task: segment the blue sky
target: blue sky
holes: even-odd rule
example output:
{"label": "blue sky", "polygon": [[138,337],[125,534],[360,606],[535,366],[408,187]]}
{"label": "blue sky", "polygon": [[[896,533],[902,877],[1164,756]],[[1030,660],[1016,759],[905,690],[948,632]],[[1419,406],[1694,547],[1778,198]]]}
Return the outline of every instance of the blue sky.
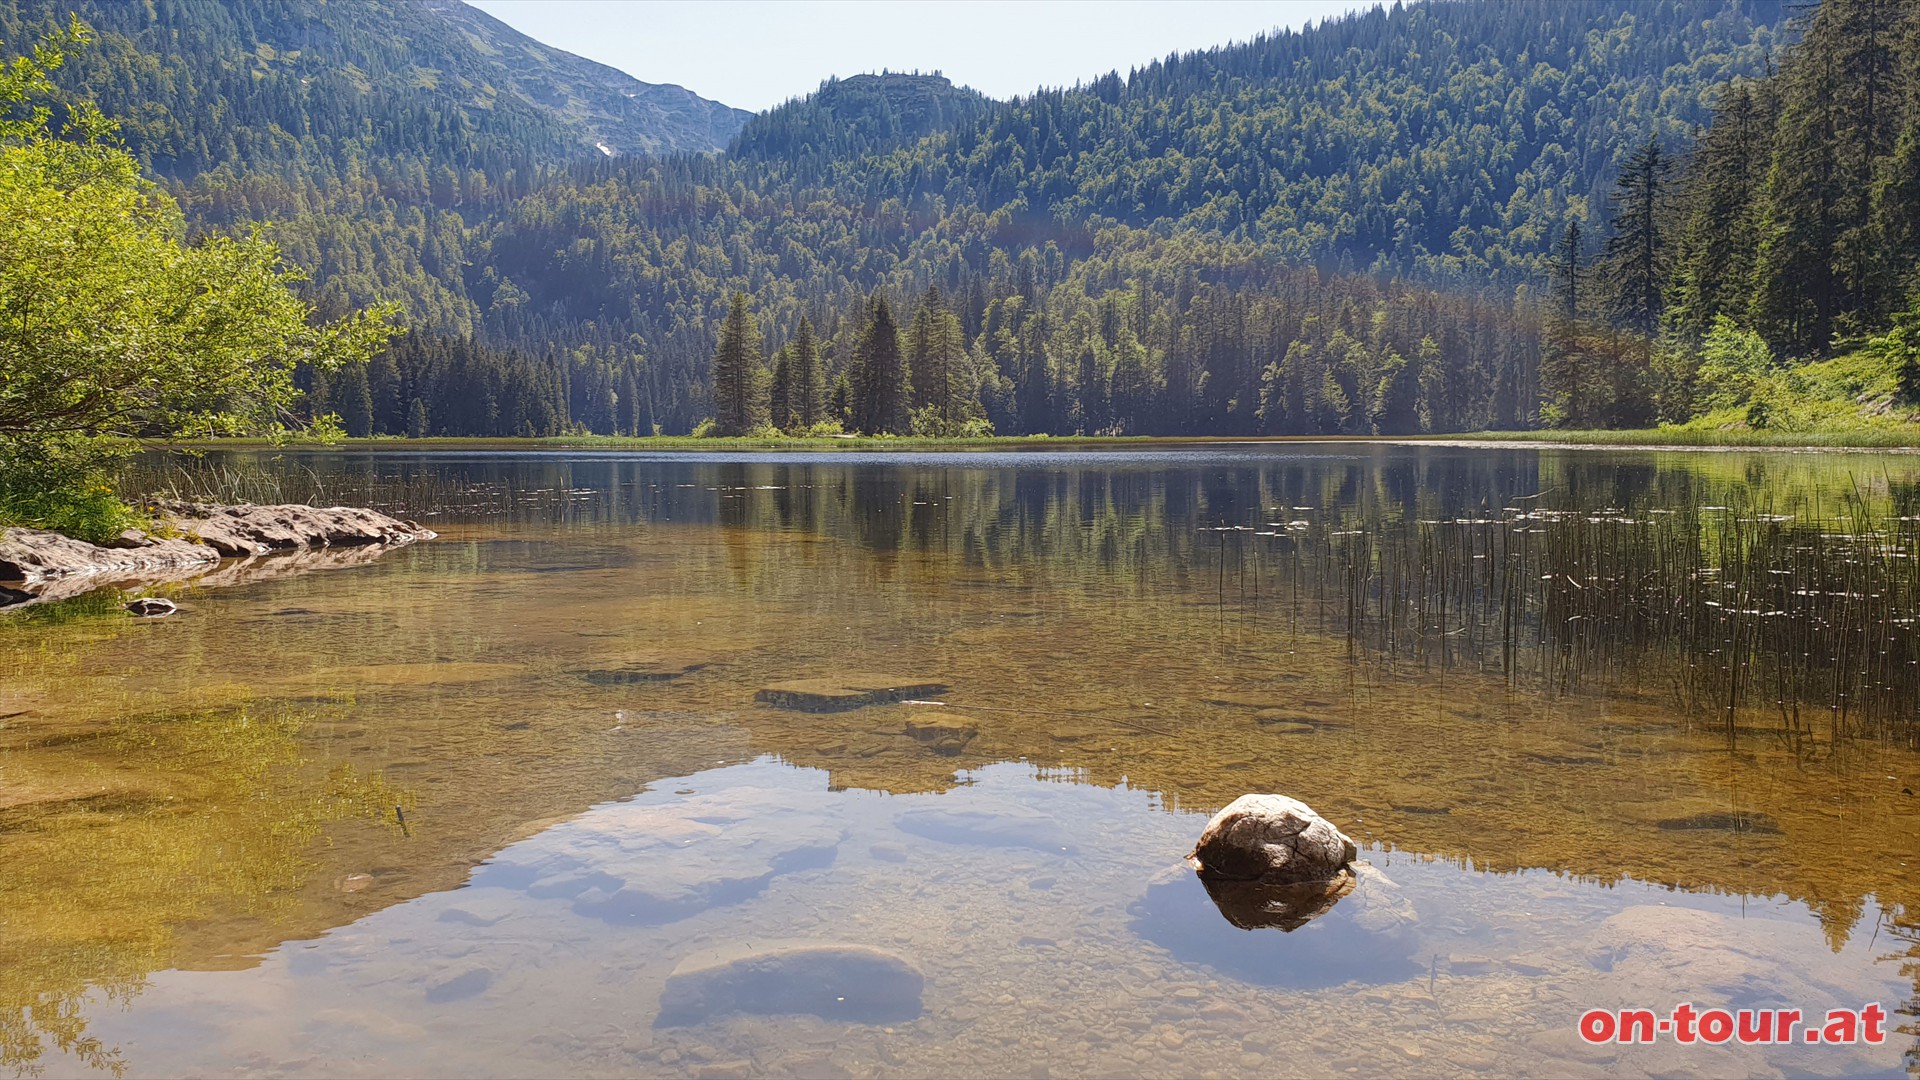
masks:
{"label": "blue sky", "polygon": [[709,98],[755,112],[812,90],[825,78],[881,70],[940,70],[953,80],[998,98],[1088,80],[1108,71],[1127,69],[1172,53],[1243,40],[1275,26],[1296,27],[1373,3],[1355,0],[784,0],[467,0],[475,6],[540,41],[621,69],[646,82],[679,84]]}

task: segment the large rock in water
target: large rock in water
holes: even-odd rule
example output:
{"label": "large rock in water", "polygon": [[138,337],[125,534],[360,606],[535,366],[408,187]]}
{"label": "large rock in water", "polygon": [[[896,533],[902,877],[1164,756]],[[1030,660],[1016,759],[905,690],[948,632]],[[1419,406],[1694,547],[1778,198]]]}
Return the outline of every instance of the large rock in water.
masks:
{"label": "large rock in water", "polygon": [[1301,801],[1275,794],[1247,794],[1235,800],[1211,819],[1190,856],[1203,877],[1234,881],[1260,881],[1275,885],[1336,879],[1357,857],[1357,846],[1351,839]]}
{"label": "large rock in water", "polygon": [[675,968],[663,992],[657,1027],[695,1024],[733,1013],[770,1015],[805,1014],[860,1023],[886,1023],[910,1020],[920,1015],[924,976],[913,964],[892,952],[857,944],[827,942],[765,943],[733,945],[687,958]]}
{"label": "large rock in water", "polygon": [[[18,527],[0,530],[0,581],[24,582],[31,586],[70,576],[118,574],[133,575],[186,567],[207,567],[219,562],[220,554],[211,547],[183,539],[148,538],[148,542],[130,548],[124,539],[107,548],[52,532]],[[31,597],[31,591],[21,595]]]}

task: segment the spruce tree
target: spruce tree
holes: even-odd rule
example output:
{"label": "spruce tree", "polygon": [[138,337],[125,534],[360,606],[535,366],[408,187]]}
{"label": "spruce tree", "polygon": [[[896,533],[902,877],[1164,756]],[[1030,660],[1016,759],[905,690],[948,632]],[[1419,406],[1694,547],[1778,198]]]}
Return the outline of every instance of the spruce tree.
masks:
{"label": "spruce tree", "polygon": [[935,312],[940,310],[938,287],[929,287],[915,312],[906,335],[908,343],[907,355],[912,394],[911,409],[917,412],[932,402],[935,383],[933,372],[932,340],[934,336],[932,323]]}
{"label": "spruce tree", "polygon": [[318,420],[335,410],[333,382],[327,371],[317,368],[311,368],[308,373],[308,383],[305,393],[305,410],[308,418]]}
{"label": "spruce tree", "polygon": [[1838,0],[1817,10],[1781,75],[1784,85],[1773,160],[1761,201],[1761,239],[1750,311],[1751,320],[1777,352],[1803,356],[1820,353],[1830,345],[1844,290],[1835,266],[1836,245],[1846,227],[1849,169],[1841,153],[1848,110],[1838,11],[1853,0]]}
{"label": "spruce tree", "polygon": [[1903,119],[1887,156],[1879,165],[1875,189],[1875,229],[1882,258],[1882,271],[1877,282],[1877,298],[1888,308],[1899,307],[1898,299],[1920,295],[1920,8],[1908,5],[1899,53],[1908,61],[1899,73]]}
{"label": "spruce tree", "polygon": [[1430,335],[1420,341],[1414,361],[1415,375],[1418,385],[1417,423],[1419,432],[1455,430],[1456,421],[1446,399],[1449,381],[1442,352],[1439,346]]}
{"label": "spruce tree", "polygon": [[1705,334],[1719,315],[1745,311],[1758,248],[1756,197],[1764,184],[1772,150],[1772,92],[1768,86],[1742,81],[1730,87],[1684,173],[1682,188],[1686,219],[1678,242],[1669,289],[1669,308],[1672,325],[1689,339],[1696,340]]}
{"label": "spruce tree", "polygon": [[622,374],[622,380],[617,396],[616,430],[619,435],[636,436],[642,434],[640,427],[640,414],[641,404],[638,386],[630,364]]}
{"label": "spruce tree", "polygon": [[965,335],[958,318],[946,308],[938,287],[927,290],[908,332],[910,369],[914,413],[926,410],[942,433],[951,433],[971,412],[960,399],[971,392],[971,387],[962,385],[966,380]]}
{"label": "spruce tree", "polygon": [[828,419],[827,394],[824,367],[811,321],[803,314],[791,343],[792,355],[790,383],[790,400],[796,426],[802,431]]}
{"label": "spruce tree", "polygon": [[883,295],[876,293],[869,303],[868,319],[857,345],[852,371],[852,427],[864,434],[902,433],[907,430],[907,415],[910,398],[909,375],[901,348],[899,327]]}
{"label": "spruce tree", "polygon": [[341,387],[342,399],[340,403],[342,426],[350,437],[365,437],[373,434],[373,407],[366,366],[357,364],[347,369],[345,384]]}
{"label": "spruce tree", "polygon": [[793,407],[793,360],[792,347],[789,343],[777,351],[772,371],[770,395],[770,421],[774,427],[782,431],[789,431],[795,429],[795,413]]}
{"label": "spruce tree", "polygon": [[1081,434],[1094,434],[1107,425],[1107,390],[1101,358],[1093,340],[1088,340],[1082,346],[1076,368],[1076,386]]}
{"label": "spruce tree", "polygon": [[1555,245],[1552,266],[1554,295],[1560,304],[1561,317],[1570,323],[1578,319],[1586,278],[1586,271],[1582,262],[1584,258],[1584,237],[1578,221],[1573,221],[1568,224],[1561,240]]}
{"label": "spruce tree", "polygon": [[845,426],[850,426],[852,422],[854,392],[849,374],[843,371],[834,382],[828,401],[828,418]]}
{"label": "spruce tree", "polygon": [[411,438],[425,438],[429,432],[429,423],[427,411],[423,400],[418,397],[414,397],[409,408],[407,434]]}
{"label": "spruce tree", "polygon": [[383,350],[368,362],[367,377],[371,398],[371,432],[377,434],[399,434],[405,430],[401,379],[391,351]]}
{"label": "spruce tree", "polygon": [[1542,419],[1550,425],[1583,428],[1596,426],[1602,409],[1591,355],[1581,334],[1580,319],[1587,281],[1583,234],[1577,222],[1570,222],[1560,242],[1555,246],[1552,268],[1552,287],[1557,309],[1545,320],[1539,375]]}
{"label": "spruce tree", "polygon": [[1131,330],[1121,330],[1112,351],[1113,363],[1110,381],[1109,413],[1112,425],[1124,434],[1140,431],[1144,422],[1150,421],[1149,412],[1152,406],[1153,380],[1147,350]]}
{"label": "spruce tree", "polygon": [[1611,234],[1607,240],[1600,273],[1609,294],[1609,306],[1617,322],[1650,341],[1660,325],[1666,279],[1666,211],[1670,162],[1657,139],[1650,139],[1629,156],[1616,180],[1612,198]]}
{"label": "spruce tree", "polygon": [[712,380],[715,415],[714,434],[725,437],[744,435],[766,424],[769,416],[768,390],[758,329],[751,315],[748,298],[744,292],[736,291],[732,297],[712,363]]}
{"label": "spruce tree", "polygon": [[1055,417],[1052,373],[1042,342],[1038,317],[1030,315],[1024,319],[1017,335],[1018,347],[1017,359],[1019,380],[1016,391],[1022,434],[1048,434],[1053,429]]}

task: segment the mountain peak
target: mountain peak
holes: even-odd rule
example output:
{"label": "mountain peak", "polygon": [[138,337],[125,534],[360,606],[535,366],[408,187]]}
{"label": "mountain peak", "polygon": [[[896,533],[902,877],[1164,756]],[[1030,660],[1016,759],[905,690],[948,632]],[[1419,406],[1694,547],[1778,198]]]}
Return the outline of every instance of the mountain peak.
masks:
{"label": "mountain peak", "polygon": [[972,122],[999,103],[970,88],[956,85],[941,73],[882,71],[826,79],[813,94],[797,97],[749,120],[730,148],[732,155],[749,157],[804,156],[823,153],[838,157],[879,152]]}
{"label": "mountain peak", "polygon": [[490,56],[503,75],[504,84],[527,99],[575,119],[585,131],[587,141],[603,153],[620,154],[721,150],[753,114],[704,98],[679,85],[644,82],[620,70],[541,43],[461,0],[427,0],[418,7],[434,14],[467,37],[477,50]]}
{"label": "mountain peak", "polygon": [[[540,43],[459,0],[224,0],[215,4],[189,0],[0,0],[0,36],[13,45],[35,41],[75,12],[99,34],[94,46],[73,57],[56,81],[93,99],[121,121],[129,144],[160,173],[185,179],[224,165],[284,160],[286,140],[311,144],[310,151],[335,156],[346,141],[360,142],[376,154],[465,146],[468,151],[558,162],[590,155],[717,151],[729,142],[751,114],[700,97],[682,87],[647,83],[610,67]],[[235,137],[237,129],[271,135],[267,140]]]}

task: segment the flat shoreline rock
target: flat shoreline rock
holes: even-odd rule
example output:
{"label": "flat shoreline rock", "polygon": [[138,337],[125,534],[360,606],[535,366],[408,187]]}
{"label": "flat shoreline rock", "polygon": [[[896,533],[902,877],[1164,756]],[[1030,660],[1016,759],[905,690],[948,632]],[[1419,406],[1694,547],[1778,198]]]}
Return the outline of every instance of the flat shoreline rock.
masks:
{"label": "flat shoreline rock", "polygon": [[96,545],[49,531],[15,527],[0,529],[0,582],[24,587],[7,590],[34,600],[49,592],[65,596],[91,588],[94,583],[135,584],[143,580],[172,580],[187,572],[213,568],[226,558],[250,559],[275,553],[332,548],[385,548],[433,538],[436,534],[417,525],[369,509],[348,507],[321,508],[296,504],[213,506],[162,501],[157,505],[163,536],[131,530],[107,545]]}

